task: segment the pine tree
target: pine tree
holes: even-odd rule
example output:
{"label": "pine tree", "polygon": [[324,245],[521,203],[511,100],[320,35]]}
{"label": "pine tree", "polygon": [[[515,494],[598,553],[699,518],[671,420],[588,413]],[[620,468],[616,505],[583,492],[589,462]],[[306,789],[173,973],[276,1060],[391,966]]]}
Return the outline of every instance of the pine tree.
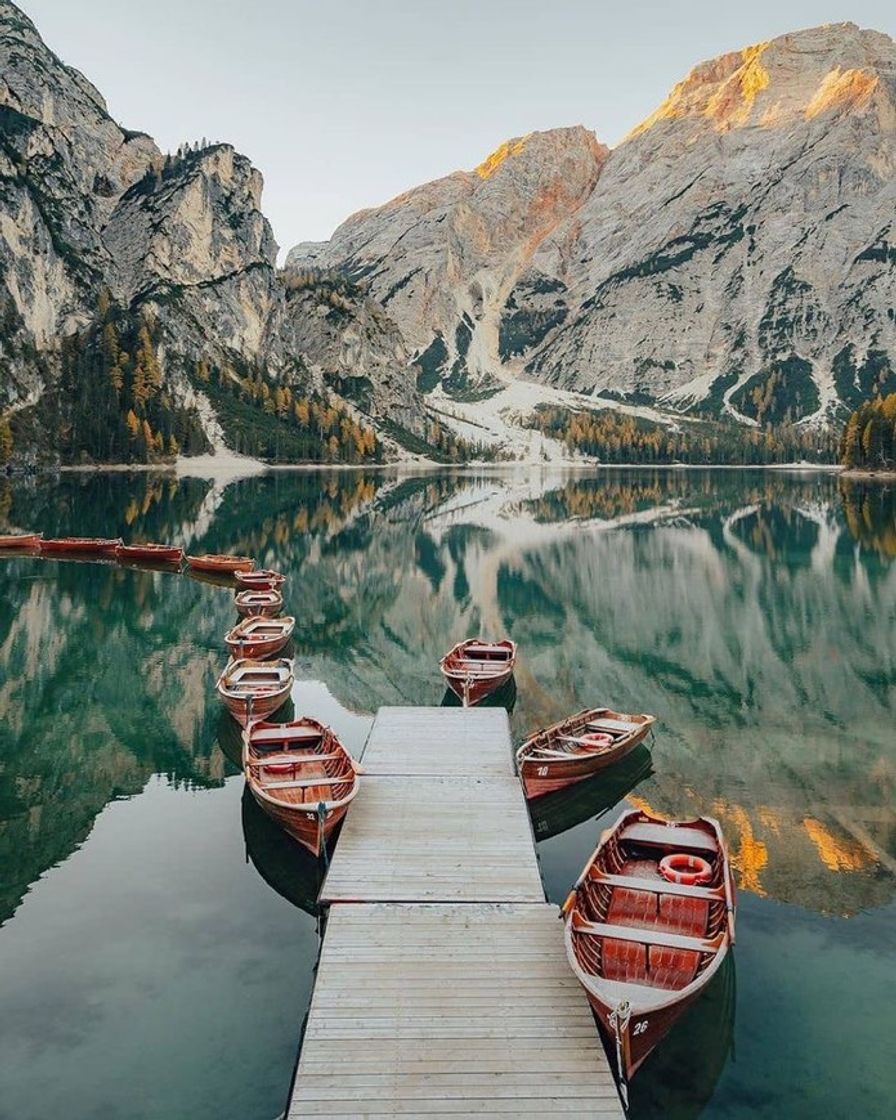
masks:
{"label": "pine tree", "polygon": [[9,418],[5,415],[0,415],[0,466],[5,466],[13,456],[14,444]]}

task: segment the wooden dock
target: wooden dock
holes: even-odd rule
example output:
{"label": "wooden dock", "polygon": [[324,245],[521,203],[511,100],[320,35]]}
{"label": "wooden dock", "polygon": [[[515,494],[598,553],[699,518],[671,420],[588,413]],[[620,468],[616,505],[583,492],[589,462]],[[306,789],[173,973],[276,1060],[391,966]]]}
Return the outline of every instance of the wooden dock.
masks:
{"label": "wooden dock", "polygon": [[480,1116],[495,1114],[531,1117],[560,1113],[620,1120],[624,1114],[587,1001],[567,963],[556,908],[545,903],[527,808],[513,766],[508,718],[502,709],[383,708],[375,720],[362,757],[363,783],[346,821],[321,894],[330,915],[287,1117]]}

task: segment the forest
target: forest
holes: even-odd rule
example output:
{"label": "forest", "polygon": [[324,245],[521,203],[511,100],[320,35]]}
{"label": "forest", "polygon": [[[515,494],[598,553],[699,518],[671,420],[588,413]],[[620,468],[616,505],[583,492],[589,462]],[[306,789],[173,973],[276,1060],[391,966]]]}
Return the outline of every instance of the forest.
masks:
{"label": "forest", "polygon": [[844,427],[839,446],[839,462],[848,469],[883,470],[896,470],[896,392],[885,396],[878,396],[864,402],[850,414]]}
{"label": "forest", "polygon": [[754,427],[716,421],[695,422],[683,420],[675,428],[655,423],[641,417],[609,409],[575,411],[555,406],[539,406],[530,420],[530,426],[548,436],[563,442],[567,448],[606,463],[759,465],[800,461],[813,462],[835,462],[837,436],[834,432],[793,425]]}

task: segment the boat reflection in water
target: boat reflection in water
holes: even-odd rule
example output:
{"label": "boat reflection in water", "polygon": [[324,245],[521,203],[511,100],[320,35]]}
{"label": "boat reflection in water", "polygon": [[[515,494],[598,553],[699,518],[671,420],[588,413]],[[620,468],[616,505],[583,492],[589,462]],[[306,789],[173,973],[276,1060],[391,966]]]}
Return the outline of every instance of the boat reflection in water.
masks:
{"label": "boat reflection in water", "polygon": [[[629,1120],[696,1120],[715,1093],[716,1087],[729,1058],[733,1056],[736,995],[736,974],[734,951],[728,953],[719,971],[706,989],[658,1046],[629,1084]],[[612,1047],[607,1047],[608,1054],[613,1061]]]}
{"label": "boat reflection in water", "polygon": [[247,856],[264,881],[290,903],[316,919],[319,915],[318,898],[326,870],[326,862],[318,858],[291,837],[259,808],[247,785],[242,794],[242,824]]}
{"label": "boat reflection in water", "polygon": [[[511,675],[508,680],[492,693],[477,701],[474,707],[479,708],[486,708],[503,707],[509,714],[513,713],[517,698],[517,685],[515,676]],[[451,689],[447,687],[440,706],[447,707],[462,707],[462,701]]]}
{"label": "boat reflection in water", "polygon": [[549,794],[528,803],[536,842],[547,840],[602,814],[617,804],[641,782],[653,773],[651,752],[644,742],[636,746],[623,760],[587,780]]}

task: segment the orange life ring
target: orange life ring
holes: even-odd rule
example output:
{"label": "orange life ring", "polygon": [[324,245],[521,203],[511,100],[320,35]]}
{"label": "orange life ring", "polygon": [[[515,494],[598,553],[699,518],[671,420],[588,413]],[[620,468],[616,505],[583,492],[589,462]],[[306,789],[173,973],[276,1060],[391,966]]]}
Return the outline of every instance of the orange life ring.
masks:
{"label": "orange life ring", "polygon": [[666,856],[659,862],[659,873],[668,881],[685,885],[708,884],[712,878],[712,867],[708,861],[699,856],[687,853],[674,853]]}
{"label": "orange life ring", "polygon": [[614,741],[613,736],[600,732],[590,732],[580,736],[583,743],[595,748],[608,748],[612,746]]}

